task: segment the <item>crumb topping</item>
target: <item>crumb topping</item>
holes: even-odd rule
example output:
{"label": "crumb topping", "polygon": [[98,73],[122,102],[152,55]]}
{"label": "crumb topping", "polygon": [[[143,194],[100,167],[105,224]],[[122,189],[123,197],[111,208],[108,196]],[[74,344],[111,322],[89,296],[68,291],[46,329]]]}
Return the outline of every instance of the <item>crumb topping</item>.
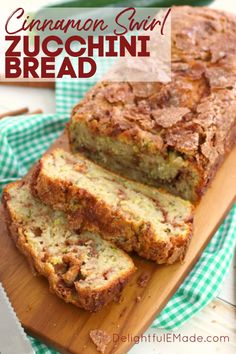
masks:
{"label": "crumb topping", "polygon": [[137,284],[138,286],[143,288],[146,287],[150,279],[150,274],[148,273],[143,273],[138,277],[137,282]]}
{"label": "crumb topping", "polygon": [[202,168],[211,167],[224,149],[227,143],[226,138],[235,123],[236,117],[236,26],[235,17],[220,11],[185,6],[172,8],[172,79],[170,83],[164,84],[155,82],[141,83],[136,82],[124,83],[113,83],[103,82],[98,84],[89,92],[81,103],[75,107],[72,121],[77,119],[85,122],[93,133],[133,142],[140,147],[144,147],[152,153],[156,150],[164,152],[169,148],[174,149],[191,159],[195,159]]}
{"label": "crumb topping", "polygon": [[111,341],[111,337],[106,331],[97,329],[93,329],[95,330],[91,330],[89,334],[91,339],[95,345],[97,349],[98,352],[105,353],[107,346],[110,342]]}

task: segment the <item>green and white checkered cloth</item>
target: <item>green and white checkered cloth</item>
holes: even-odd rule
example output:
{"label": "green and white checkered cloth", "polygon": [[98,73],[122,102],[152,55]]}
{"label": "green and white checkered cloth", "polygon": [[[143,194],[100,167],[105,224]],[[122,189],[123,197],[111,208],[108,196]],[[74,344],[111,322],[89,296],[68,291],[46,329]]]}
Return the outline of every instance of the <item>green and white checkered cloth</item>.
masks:
{"label": "green and white checkered cloth", "polygon": [[[65,80],[57,83],[56,92],[57,114],[43,114],[31,116],[25,116],[6,118],[0,120],[0,193],[4,186],[11,181],[16,180],[23,176],[33,164],[61,133],[64,128],[67,121],[72,107],[84,94],[93,83],[88,84]],[[161,328],[169,330],[175,329],[187,321],[211,301],[219,293],[222,282],[228,270],[233,257],[236,240],[236,204],[230,212],[206,248],[198,262],[163,310],[151,325],[155,328]],[[36,354],[51,354],[56,352],[52,350],[37,340],[29,337],[35,350]]]}

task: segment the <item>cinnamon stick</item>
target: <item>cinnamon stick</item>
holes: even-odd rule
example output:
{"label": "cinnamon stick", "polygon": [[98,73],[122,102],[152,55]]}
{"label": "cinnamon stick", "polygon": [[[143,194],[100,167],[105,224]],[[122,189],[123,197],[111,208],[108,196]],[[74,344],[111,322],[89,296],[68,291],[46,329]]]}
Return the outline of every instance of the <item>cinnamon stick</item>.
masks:
{"label": "cinnamon stick", "polygon": [[10,111],[0,114],[0,119],[1,119],[8,116],[16,116],[27,113],[29,112],[29,108],[28,107],[25,107],[15,110]]}
{"label": "cinnamon stick", "polygon": [[46,82],[42,81],[43,82],[33,81],[1,81],[1,76],[0,78],[0,85],[8,86],[12,86],[29,87],[42,88],[55,89],[55,82],[51,81],[50,82]]}
{"label": "cinnamon stick", "polygon": [[29,112],[28,115],[40,114],[44,112],[43,111],[42,109],[36,109],[36,110]]}
{"label": "cinnamon stick", "polygon": [[8,116],[16,116],[24,114],[30,115],[39,114],[43,113],[43,110],[41,109],[37,109],[33,111],[29,112],[29,111],[28,107],[26,107],[16,110],[10,111],[0,114],[0,119]]}

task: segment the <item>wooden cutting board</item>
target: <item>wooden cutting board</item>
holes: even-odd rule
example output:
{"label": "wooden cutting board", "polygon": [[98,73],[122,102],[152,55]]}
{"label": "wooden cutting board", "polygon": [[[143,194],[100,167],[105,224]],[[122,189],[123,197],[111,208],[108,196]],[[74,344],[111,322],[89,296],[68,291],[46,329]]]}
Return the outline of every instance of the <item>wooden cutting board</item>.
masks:
{"label": "wooden cutting board", "polygon": [[[1,247],[0,268],[0,280],[4,286],[19,318],[25,328],[29,333],[63,353],[91,354],[97,352],[89,337],[90,329],[102,329],[108,332],[113,339],[107,348],[106,353],[126,353],[132,345],[131,336],[142,334],[163,308],[195,264],[207,244],[220,224],[232,205],[236,194],[236,146],[218,172],[211,186],[197,208],[195,218],[195,227],[193,236],[184,264],[176,264],[168,266],[158,266],[152,262],[134,256],[134,260],[138,269],[131,281],[126,287],[119,304],[113,303],[94,315],[64,302],[49,292],[47,282],[44,278],[33,276],[25,259],[17,250],[8,235],[4,223],[1,208],[0,219],[0,243]],[[150,280],[145,288],[138,287],[137,278],[144,272],[150,274]],[[66,138],[61,136],[56,144],[68,149]],[[129,336],[129,340],[117,340],[118,336]],[[139,296],[141,301],[136,301]]]}

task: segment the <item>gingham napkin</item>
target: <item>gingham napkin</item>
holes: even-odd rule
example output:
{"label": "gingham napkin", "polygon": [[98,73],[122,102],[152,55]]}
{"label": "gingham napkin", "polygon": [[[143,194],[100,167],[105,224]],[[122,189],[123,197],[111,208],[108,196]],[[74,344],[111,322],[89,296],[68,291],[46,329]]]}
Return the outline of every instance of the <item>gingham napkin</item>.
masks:
{"label": "gingham napkin", "polygon": [[[32,165],[62,132],[69,117],[71,109],[85,93],[93,83],[83,83],[79,84],[75,81],[65,80],[57,83],[56,92],[57,114],[43,114],[31,116],[26,116],[6,118],[0,120],[0,193],[3,186],[11,181],[18,179],[26,173]],[[170,330],[178,327],[187,321],[211,301],[219,292],[223,280],[229,268],[233,255],[236,242],[236,205],[235,205],[206,248],[200,259],[175,294],[152,324],[153,328],[161,328]],[[30,338],[36,354],[49,354],[56,353],[34,338]]]}

